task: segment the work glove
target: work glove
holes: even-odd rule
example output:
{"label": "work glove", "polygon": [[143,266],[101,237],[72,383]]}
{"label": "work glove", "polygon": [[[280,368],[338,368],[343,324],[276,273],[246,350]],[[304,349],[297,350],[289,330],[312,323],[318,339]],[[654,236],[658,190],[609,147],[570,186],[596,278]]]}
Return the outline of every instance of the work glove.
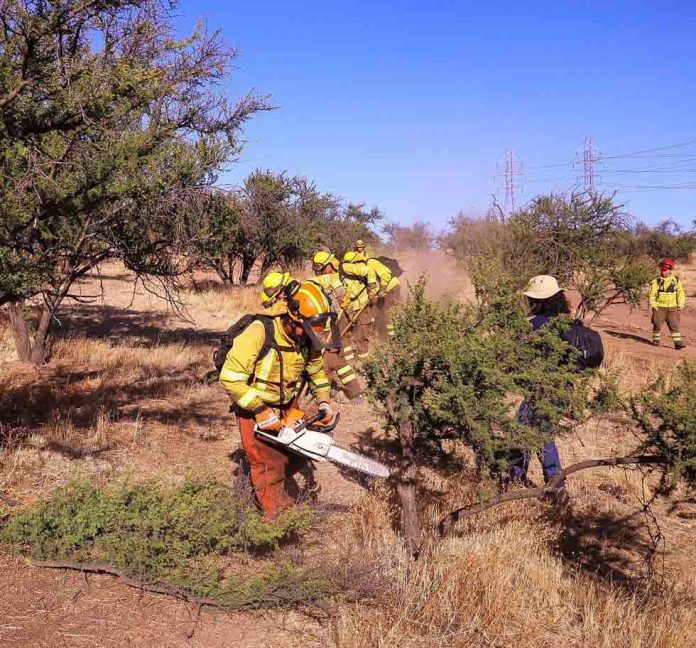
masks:
{"label": "work glove", "polygon": [[276,412],[271,407],[266,407],[254,416],[257,425],[260,430],[268,432],[269,431],[278,431],[282,428],[283,423]]}
{"label": "work glove", "polygon": [[323,417],[318,420],[317,423],[322,426],[327,426],[331,425],[334,421],[336,415],[331,406],[329,402],[324,401],[319,403],[318,406],[319,413],[323,414]]}

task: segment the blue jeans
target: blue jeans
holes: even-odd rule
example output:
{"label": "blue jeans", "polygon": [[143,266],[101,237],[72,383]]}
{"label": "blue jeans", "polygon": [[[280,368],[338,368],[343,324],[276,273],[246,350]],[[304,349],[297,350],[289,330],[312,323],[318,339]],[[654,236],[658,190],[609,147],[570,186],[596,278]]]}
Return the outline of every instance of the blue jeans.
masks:
{"label": "blue jeans", "polygon": [[[544,443],[542,450],[537,455],[542,466],[543,476],[546,483],[563,470],[558,449],[554,441],[550,439]],[[523,481],[527,481],[527,474],[531,455],[526,451],[519,451],[512,461],[509,470],[510,477]],[[528,426],[536,425],[542,427],[550,427],[550,423],[539,419],[534,410],[525,399],[520,406],[518,413],[518,422]]]}

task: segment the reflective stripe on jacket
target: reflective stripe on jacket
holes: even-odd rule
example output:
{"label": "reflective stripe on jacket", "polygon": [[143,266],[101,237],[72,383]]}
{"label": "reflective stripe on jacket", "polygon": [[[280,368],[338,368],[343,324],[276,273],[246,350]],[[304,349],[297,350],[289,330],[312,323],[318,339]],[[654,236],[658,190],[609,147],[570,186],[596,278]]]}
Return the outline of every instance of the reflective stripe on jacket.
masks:
{"label": "reflective stripe on jacket", "polygon": [[274,320],[275,344],[283,350],[270,349],[262,358],[258,357],[266,340],[266,331],[262,322],[256,320],[236,337],[220,373],[220,382],[228,392],[237,407],[252,412],[258,411],[267,405],[279,407],[281,394],[280,384],[281,376],[281,365],[278,354],[282,354],[283,405],[289,404],[299,392],[302,375],[306,371],[311,392],[318,401],[328,401],[330,397],[330,384],[324,369],[322,354],[300,347],[284,333],[280,316]]}
{"label": "reflective stripe on jacket", "polygon": [[658,277],[653,280],[650,285],[649,304],[651,308],[672,308],[676,307],[681,308],[685,307],[686,296],[684,288],[680,280],[675,274],[666,278]]}

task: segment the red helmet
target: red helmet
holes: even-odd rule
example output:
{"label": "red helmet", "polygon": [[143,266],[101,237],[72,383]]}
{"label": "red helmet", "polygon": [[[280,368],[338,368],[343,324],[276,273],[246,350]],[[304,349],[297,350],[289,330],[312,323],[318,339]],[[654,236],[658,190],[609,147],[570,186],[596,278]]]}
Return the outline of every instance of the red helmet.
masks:
{"label": "red helmet", "polygon": [[660,270],[671,270],[674,268],[675,264],[674,260],[673,260],[669,258],[666,258],[661,261],[660,260],[659,266]]}

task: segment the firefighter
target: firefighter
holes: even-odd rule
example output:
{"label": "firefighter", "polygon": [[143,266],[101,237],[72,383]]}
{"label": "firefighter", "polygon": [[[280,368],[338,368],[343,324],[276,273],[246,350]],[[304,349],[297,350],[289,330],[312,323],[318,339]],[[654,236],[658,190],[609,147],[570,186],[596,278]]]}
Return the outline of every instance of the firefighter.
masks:
{"label": "firefighter", "polygon": [[357,358],[361,361],[367,358],[369,349],[369,341],[374,319],[371,307],[377,302],[379,291],[379,284],[375,271],[364,262],[356,261],[358,252],[349,251],[344,254],[344,260],[340,265],[339,272],[346,289],[346,294],[341,305],[352,324],[353,334],[353,341],[357,349]]}
{"label": "firefighter", "polygon": [[394,336],[395,332],[391,317],[391,311],[396,303],[400,300],[400,282],[398,277],[394,276],[390,268],[378,259],[366,256],[361,252],[348,252],[344,258],[347,262],[347,256],[355,263],[363,262],[376,273],[379,284],[379,290],[376,304],[375,323],[379,336],[390,338]]}
{"label": "firefighter", "polygon": [[270,308],[281,301],[285,301],[285,294],[284,290],[291,282],[292,278],[289,272],[279,272],[275,271],[267,274],[262,281],[261,305],[266,309]]}
{"label": "firefighter", "polygon": [[[363,263],[341,263],[335,255],[325,251],[318,251],[313,258],[313,268],[315,275],[320,276],[326,274],[332,275],[336,274],[345,290],[344,296],[341,300],[340,305],[347,318],[352,324],[350,331],[350,344],[346,349],[346,358],[349,362],[353,360],[352,352],[357,349],[357,357],[361,360],[367,358],[372,317],[367,307],[376,301],[378,292],[378,284],[376,274]],[[349,251],[345,256],[351,256]]]}
{"label": "firefighter", "polygon": [[671,258],[665,258],[659,263],[660,276],[655,278],[650,284],[649,303],[651,309],[653,330],[652,335],[652,344],[660,347],[662,326],[666,323],[670,332],[674,348],[680,350],[686,347],[680,331],[680,324],[681,314],[685,306],[686,296],[682,282],[673,272],[675,264]]}
{"label": "firefighter", "polygon": [[[292,485],[292,476],[304,467],[307,460],[255,437],[254,424],[267,433],[282,429],[285,416],[293,408],[302,387],[302,376],[307,375],[310,390],[323,416],[318,423],[329,426],[335,417],[330,401],[330,384],[324,369],[323,350],[329,346],[340,345],[336,317],[326,296],[318,286],[304,281],[288,298],[283,311],[266,318],[273,335],[269,341],[267,327],[262,319],[255,319],[235,337],[220,373],[220,382],[230,395],[238,420],[242,444],[250,463],[252,484],[267,521],[293,505],[294,501],[287,488]],[[328,324],[333,335],[327,345],[321,342]]]}
{"label": "firefighter", "polygon": [[363,239],[358,239],[355,244],[354,249],[354,251],[359,252],[357,253],[363,254],[365,253],[366,245]]}
{"label": "firefighter", "polygon": [[[351,327],[347,327],[346,334],[341,336],[345,346],[339,349],[327,351],[324,357],[326,371],[328,375],[332,377],[349,400],[359,397],[363,391],[363,386],[352,365],[356,356],[351,341]],[[325,272],[326,268],[319,263],[313,261],[313,266],[316,276],[308,281],[313,282],[320,286],[331,300],[334,310],[338,310],[346,295],[346,288],[339,274],[332,271],[331,265],[328,272]],[[349,341],[346,345],[345,337]]]}

